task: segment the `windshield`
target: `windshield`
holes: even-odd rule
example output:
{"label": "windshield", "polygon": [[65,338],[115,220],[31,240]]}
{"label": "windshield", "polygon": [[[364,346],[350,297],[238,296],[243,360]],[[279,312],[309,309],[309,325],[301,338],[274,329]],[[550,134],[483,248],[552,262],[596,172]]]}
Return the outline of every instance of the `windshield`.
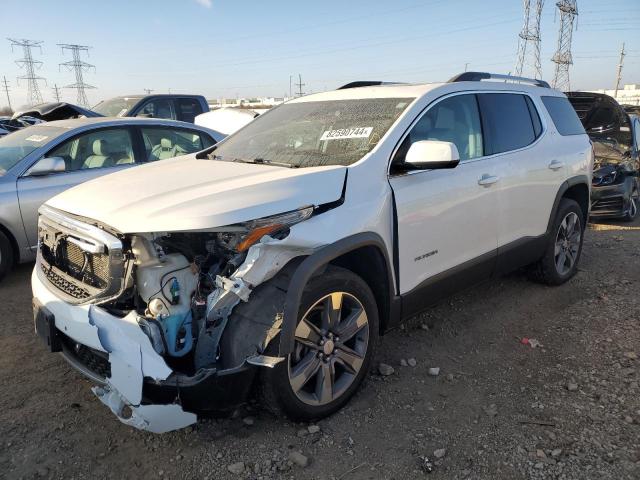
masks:
{"label": "windshield", "polygon": [[102,115],[110,117],[119,117],[123,116],[135,105],[139,102],[140,98],[126,98],[119,97],[106,100],[101,102],[91,109]]}
{"label": "windshield", "polygon": [[0,176],[4,175],[8,170],[33,151],[46,144],[66,130],[60,127],[42,126],[28,127],[9,134],[0,138]]}
{"label": "windshield", "polygon": [[374,148],[381,138],[414,98],[370,98],[345,100],[292,103],[282,105],[253,121],[237,133],[231,136],[212,152],[209,157],[217,160],[272,164],[293,167],[309,167],[327,165],[349,165],[357,161]]}

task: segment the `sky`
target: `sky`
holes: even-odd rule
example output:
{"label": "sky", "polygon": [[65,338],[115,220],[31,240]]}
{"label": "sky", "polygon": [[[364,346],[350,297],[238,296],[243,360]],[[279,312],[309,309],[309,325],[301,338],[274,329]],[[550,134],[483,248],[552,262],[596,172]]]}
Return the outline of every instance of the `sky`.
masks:
{"label": "sky", "polygon": [[[96,66],[83,74],[85,82],[97,88],[87,91],[90,105],[115,95],[142,94],[146,88],[158,93],[198,93],[210,98],[226,98],[289,95],[290,83],[301,75],[305,94],[331,89],[353,80],[374,80],[420,82],[444,81],[464,69],[502,73],[512,72],[516,59],[518,34],[522,27],[523,6],[521,0],[393,0],[326,0],[314,2],[283,0],[111,0],[107,1],[77,0],[0,0],[0,80],[6,75],[14,108],[27,102],[26,81],[16,79],[24,73],[15,62],[23,57],[21,50],[13,49],[5,37],[42,41],[42,51],[34,48],[33,57],[43,62],[37,73],[47,80],[39,83],[44,101],[54,101],[52,86],[62,87],[75,82],[74,74],[58,64],[71,60],[69,52],[63,53],[57,43],[81,44],[91,47],[81,59]],[[579,17],[573,36],[574,63],[570,72],[572,89],[614,88],[620,47],[624,41],[626,53],[621,83],[640,83],[640,0],[578,0]],[[543,78],[553,80],[554,65],[550,60],[557,46],[558,17],[554,0],[545,0],[541,23]],[[61,89],[62,101],[76,102],[76,92],[72,89]],[[8,103],[0,84],[0,108]]]}

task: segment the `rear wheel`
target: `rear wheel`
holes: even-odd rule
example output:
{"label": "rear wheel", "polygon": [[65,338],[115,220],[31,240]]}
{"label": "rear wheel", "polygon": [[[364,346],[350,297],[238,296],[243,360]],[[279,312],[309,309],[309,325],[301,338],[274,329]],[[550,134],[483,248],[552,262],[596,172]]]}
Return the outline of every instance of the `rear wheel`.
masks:
{"label": "rear wheel", "polygon": [[8,273],[13,265],[14,261],[14,254],[13,249],[11,243],[4,233],[0,231],[0,281]]}
{"label": "rear wheel", "polygon": [[[378,317],[375,299],[368,285],[359,277],[350,271],[339,267],[329,266],[323,274],[313,278],[304,290],[295,337],[294,351],[273,369],[265,369],[262,379],[263,395],[266,406],[277,413],[283,413],[296,420],[311,420],[327,416],[341,408],[355,392],[367,374],[373,358],[378,336]],[[278,348],[279,336],[271,344],[271,348]]]}
{"label": "rear wheel", "polygon": [[577,270],[583,244],[584,220],[582,210],[575,200],[563,198],[560,203],[544,255],[534,267],[533,272],[535,278],[540,281],[549,285],[560,285],[574,276]]}
{"label": "rear wheel", "polygon": [[629,208],[622,220],[630,222],[636,218],[638,211],[639,192],[635,187],[631,195],[630,200]]}

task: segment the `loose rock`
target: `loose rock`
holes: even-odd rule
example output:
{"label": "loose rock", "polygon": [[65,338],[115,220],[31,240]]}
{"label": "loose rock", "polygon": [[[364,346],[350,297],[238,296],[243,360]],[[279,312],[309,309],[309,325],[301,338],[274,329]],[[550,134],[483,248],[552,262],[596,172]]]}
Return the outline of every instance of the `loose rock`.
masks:
{"label": "loose rock", "polygon": [[434,458],[435,456],[438,460],[439,459],[443,458],[446,454],[446,449],[442,448],[441,449],[437,449],[433,452]]}
{"label": "loose rock", "polygon": [[410,358],[407,360],[407,364],[412,367],[415,367],[417,364],[417,362],[415,358]]}
{"label": "loose rock", "polygon": [[438,376],[440,372],[440,368],[438,367],[432,367],[428,369],[428,374],[431,376]]}
{"label": "loose rock", "polygon": [[393,367],[389,365],[384,363],[380,363],[378,367],[378,369],[379,373],[383,376],[387,376],[392,375],[395,371]]}
{"label": "loose rock", "polygon": [[309,461],[308,457],[297,451],[292,451],[289,455],[289,460],[295,464],[303,468],[307,467],[309,463]]}
{"label": "loose rock", "polygon": [[228,465],[227,469],[232,473],[236,475],[239,475],[243,473],[245,469],[245,465],[244,462],[239,462]]}

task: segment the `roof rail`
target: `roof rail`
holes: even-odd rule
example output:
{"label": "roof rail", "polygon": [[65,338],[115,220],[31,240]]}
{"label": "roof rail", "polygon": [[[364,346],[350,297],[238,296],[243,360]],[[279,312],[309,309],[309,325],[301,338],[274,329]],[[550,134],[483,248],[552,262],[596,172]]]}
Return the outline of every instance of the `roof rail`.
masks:
{"label": "roof rail", "polygon": [[448,83],[467,81],[477,81],[493,79],[508,81],[519,83],[525,83],[544,88],[550,88],[550,85],[544,80],[508,75],[483,72],[464,72],[455,76],[448,80]]}
{"label": "roof rail", "polygon": [[396,85],[402,82],[396,82],[374,81],[353,81],[342,86],[338,88],[338,90],[345,89],[364,87],[370,86],[391,85]]}

